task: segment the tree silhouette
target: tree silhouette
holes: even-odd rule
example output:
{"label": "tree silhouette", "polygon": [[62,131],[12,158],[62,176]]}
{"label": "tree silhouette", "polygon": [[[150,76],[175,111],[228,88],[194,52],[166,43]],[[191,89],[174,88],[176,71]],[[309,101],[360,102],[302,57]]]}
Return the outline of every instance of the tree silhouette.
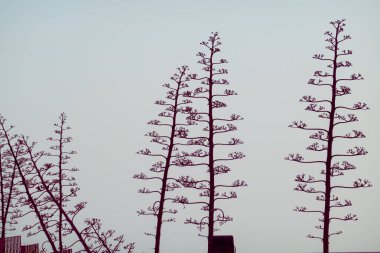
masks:
{"label": "tree silhouette", "polygon": [[[216,176],[228,173],[231,169],[222,163],[234,160],[241,159],[245,156],[242,152],[233,152],[223,157],[217,157],[226,146],[235,146],[243,143],[239,138],[232,138],[227,141],[223,140],[220,134],[236,131],[237,127],[231,123],[242,119],[240,115],[233,114],[228,118],[221,116],[220,109],[227,107],[226,103],[219,100],[222,97],[237,95],[235,91],[228,89],[221,91],[223,86],[229,85],[227,80],[221,77],[228,73],[227,69],[220,67],[228,61],[224,59],[217,59],[217,54],[221,51],[219,47],[221,43],[217,32],[211,34],[207,42],[199,43],[206,48],[206,53],[200,52],[196,55],[200,58],[198,63],[202,65],[202,69],[206,74],[200,77],[196,74],[191,74],[190,77],[194,82],[200,81],[202,86],[186,92],[184,96],[192,99],[197,108],[187,112],[190,116],[186,117],[190,124],[202,125],[202,130],[206,135],[194,136],[181,135],[180,138],[187,142],[180,145],[189,148],[199,146],[200,148],[192,152],[183,151],[174,161],[174,165],[186,167],[203,166],[207,166],[208,179],[195,179],[190,176],[182,176],[177,180],[185,187],[200,190],[200,197],[208,199],[203,201],[189,201],[187,197],[179,196],[174,199],[174,202],[186,205],[193,204],[202,204],[201,210],[206,211],[208,214],[199,220],[191,218],[186,220],[185,224],[196,224],[201,231],[206,225],[208,228],[208,252],[213,253],[213,248],[212,242],[214,234],[214,231],[218,230],[214,224],[218,223],[221,225],[233,219],[222,210],[222,209],[216,206],[217,201],[221,200],[237,198],[236,191],[231,191],[227,192],[222,189],[227,188],[234,188],[248,185],[243,181],[238,179],[230,184],[218,184],[216,180]],[[207,102],[204,107],[200,106],[201,102]]]}
{"label": "tree silhouette", "polygon": [[[21,215],[21,210],[18,208],[17,201],[20,192],[18,188],[19,184],[17,168],[12,156],[7,148],[6,142],[6,138],[7,130],[5,133],[3,129],[0,129],[0,193],[1,219],[0,223],[1,227],[0,242],[0,252],[5,252],[5,245],[6,231],[11,231],[15,230],[14,225],[18,223],[16,219]],[[5,120],[0,114],[0,122],[3,127]],[[16,152],[18,156],[20,152]]]}
{"label": "tree silhouette", "polygon": [[318,70],[314,72],[314,78],[309,80],[308,84],[319,87],[327,88],[329,93],[327,98],[317,98],[310,96],[303,96],[299,101],[309,103],[305,110],[318,113],[318,117],[327,121],[327,126],[323,127],[311,127],[302,121],[295,121],[288,127],[295,128],[313,132],[309,137],[315,141],[305,149],[321,153],[326,153],[323,159],[306,161],[300,154],[290,154],[284,159],[300,163],[315,164],[320,164],[323,168],[320,173],[322,177],[316,178],[314,176],[302,174],[298,175],[295,180],[298,184],[294,190],[317,195],[316,200],[323,202],[324,206],[323,210],[310,210],[306,207],[302,206],[297,206],[294,210],[298,212],[307,213],[318,213],[322,216],[319,220],[322,224],[315,227],[323,231],[321,236],[308,234],[307,238],[316,238],[322,240],[324,253],[329,253],[329,242],[331,236],[341,234],[341,231],[330,232],[330,224],[332,220],[349,221],[357,220],[357,216],[350,213],[342,217],[337,216],[333,216],[332,211],[336,208],[350,207],[352,204],[351,200],[345,199],[342,201],[337,194],[337,190],[342,189],[353,189],[364,188],[372,186],[368,180],[359,178],[350,185],[342,185],[338,182],[334,181],[335,177],[340,177],[350,170],[355,170],[356,166],[345,160],[342,161],[338,160],[358,156],[366,155],[367,151],[362,147],[356,146],[347,150],[346,154],[336,152],[337,146],[336,142],[343,139],[350,140],[354,139],[365,138],[363,132],[359,130],[352,130],[352,132],[344,134],[337,134],[336,131],[340,130],[340,126],[352,123],[358,121],[354,111],[369,109],[366,103],[358,102],[351,107],[341,104],[341,97],[351,94],[351,89],[347,86],[342,85],[342,82],[348,82],[352,81],[363,80],[363,77],[359,74],[353,74],[349,77],[339,77],[345,73],[342,69],[350,68],[352,64],[344,58],[352,54],[351,50],[341,49],[341,43],[352,38],[348,35],[344,35],[345,19],[330,22],[334,30],[325,32],[327,45],[326,49],[331,52],[331,56],[327,57],[322,54],[315,54],[313,58],[327,63],[327,72]]}
{"label": "tree silhouette", "polygon": [[30,213],[34,213],[38,221],[38,225],[41,231],[45,234],[47,241],[50,245],[53,251],[54,252],[58,252],[54,242],[55,240],[51,233],[49,232],[48,225],[46,222],[46,214],[40,212],[41,198],[40,196],[34,197],[34,188],[35,182],[32,177],[32,179],[28,179],[23,173],[28,172],[27,166],[29,161],[25,158],[27,152],[23,143],[20,139],[18,135],[11,135],[10,131],[14,128],[13,126],[7,127],[5,124],[6,119],[1,116],[0,115],[1,137],[4,141],[6,145],[6,149],[5,153],[9,154],[11,158],[13,165],[17,168],[17,172],[20,177],[23,188],[23,190],[20,190],[23,194],[19,197],[18,202],[25,206],[29,206],[30,211],[26,212],[21,216],[24,216]]}
{"label": "tree silhouette", "polygon": [[[41,197],[41,201],[37,202],[40,207],[39,211],[44,215],[47,229],[55,229],[51,233],[54,239],[58,244],[57,248],[61,253],[68,246],[63,244],[63,236],[67,236],[74,233],[86,251],[91,252],[74,220],[76,216],[85,206],[87,202],[81,202],[72,206],[67,205],[71,198],[76,197],[79,190],[74,177],[68,174],[79,170],[76,168],[67,168],[66,165],[70,156],[77,153],[74,151],[65,151],[65,145],[71,142],[72,138],[66,136],[66,131],[70,129],[66,124],[67,117],[63,112],[59,117],[59,123],[54,124],[55,128],[54,132],[56,136],[47,138],[55,144],[49,148],[53,151],[51,152],[42,152],[33,153],[36,143],[29,144],[28,139],[22,135],[22,142],[27,151],[30,167],[23,173],[33,179],[33,187],[36,193]],[[29,232],[29,236],[39,233],[41,227],[35,224],[24,226],[24,231],[31,230],[36,230]],[[44,160],[43,167],[37,164]]]}
{"label": "tree silhouette", "polygon": [[147,233],[145,234],[155,236],[155,253],[160,253],[161,230],[163,222],[171,222],[176,220],[172,217],[164,218],[164,214],[175,214],[178,210],[165,208],[165,201],[170,200],[165,193],[174,190],[180,186],[175,179],[169,177],[169,171],[173,158],[178,149],[175,143],[175,139],[180,136],[187,134],[185,127],[188,124],[180,122],[180,113],[190,108],[187,105],[192,102],[188,99],[181,99],[182,94],[182,90],[189,86],[185,83],[190,80],[187,75],[188,67],[183,65],[171,78],[173,84],[166,83],[162,86],[169,90],[166,94],[166,100],[159,100],[154,103],[165,107],[165,110],[158,115],[164,120],[152,120],[147,123],[151,125],[169,128],[163,135],[153,130],[145,135],[150,137],[152,142],[160,145],[163,152],[154,153],[149,149],[141,150],[136,153],[148,156],[158,157],[161,159],[152,165],[150,171],[159,175],[149,176],[143,173],[134,175],[134,178],[142,180],[158,180],[160,183],[160,190],[152,190],[145,188],[140,189],[138,193],[148,194],[155,193],[159,195],[159,200],[155,201],[147,210],[139,210],[138,215],[152,215],[156,217],[157,221],[155,234]]}
{"label": "tree silhouette", "polygon": [[[63,112],[59,118],[59,123],[53,124],[56,128],[55,133],[58,136],[55,138],[51,137],[47,138],[55,144],[49,148],[56,152],[52,153],[45,153],[46,156],[54,158],[57,160],[56,164],[50,163],[46,163],[43,168],[46,175],[52,177],[46,181],[49,188],[56,197],[58,203],[56,208],[58,215],[57,227],[59,247],[60,251],[63,251],[63,232],[67,235],[72,232],[72,231],[64,220],[62,211],[66,205],[64,203],[68,202],[72,197],[76,197],[79,190],[75,178],[67,175],[67,172],[74,172],[78,170],[75,168],[66,168],[65,165],[70,157],[69,155],[77,154],[74,150],[69,152],[65,151],[65,145],[71,142],[72,138],[64,136],[65,131],[71,129],[66,124],[67,117]],[[74,206],[75,210],[68,211],[73,214],[73,219],[76,214],[85,207],[86,202],[82,202]]]}
{"label": "tree silhouette", "polygon": [[[51,147],[52,153],[41,151],[35,153],[36,146],[36,142],[29,143],[28,138],[24,136],[10,135],[10,131],[13,127],[7,128],[5,125],[5,119],[0,116],[0,136],[5,142],[7,148],[5,152],[12,158],[13,165],[17,170],[23,190],[18,191],[18,203],[21,207],[25,207],[29,210],[22,214],[18,210],[16,218],[22,217],[33,213],[37,219],[35,223],[25,226],[22,231],[28,231],[28,236],[32,236],[43,232],[48,240],[42,244],[42,252],[47,252],[46,243],[49,244],[53,252],[62,252],[78,243],[83,247],[82,251],[90,253],[107,252],[107,253],[118,252],[122,246],[130,252],[133,252],[134,247],[134,243],[124,246],[124,236],[114,236],[115,231],[109,230],[105,232],[101,231],[101,223],[99,219],[89,219],[85,221],[85,228],[80,230],[79,222],[74,220],[78,213],[84,209],[86,202],[80,202],[74,205],[68,205],[70,199],[76,197],[79,190],[74,178],[71,173],[79,170],[76,168],[66,168],[69,156],[77,153],[74,151],[66,151],[65,146],[72,141],[72,137],[66,137],[66,131],[70,129],[66,124],[66,116],[63,112],[59,118],[59,123],[55,124],[56,130],[54,131],[56,138],[50,137],[47,139],[55,143]],[[63,238],[73,234],[72,238],[64,240]],[[113,246],[112,241],[118,242]],[[43,162],[42,166],[38,165]]]}

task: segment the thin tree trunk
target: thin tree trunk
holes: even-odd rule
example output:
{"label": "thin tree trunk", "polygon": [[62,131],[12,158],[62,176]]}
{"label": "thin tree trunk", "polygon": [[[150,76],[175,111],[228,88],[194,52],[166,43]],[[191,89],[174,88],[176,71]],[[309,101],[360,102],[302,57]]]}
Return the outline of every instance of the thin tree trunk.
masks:
{"label": "thin tree trunk", "polygon": [[164,175],[163,175],[161,191],[160,202],[157,218],[157,222],[155,240],[155,253],[159,253],[160,251],[160,245],[161,235],[162,223],[164,207],[165,198],[167,183],[168,174],[170,166],[171,159],[172,153],[174,147],[174,143],[176,123],[177,110],[178,104],[179,93],[181,82],[181,78],[183,77],[183,73],[178,81],[179,83],[176,92],[175,102],[174,107],[173,120],[171,130],[170,141],[168,149],[168,152],[165,163]]}
{"label": "thin tree trunk", "polygon": [[209,122],[209,170],[210,192],[208,216],[208,253],[213,253],[213,248],[214,226],[214,211],[215,193],[214,170],[214,131],[213,126],[214,128],[213,115],[213,106],[212,102],[213,96],[213,57],[214,41],[211,48],[210,63],[210,73],[208,83],[209,81],[209,96],[208,100]]}
{"label": "thin tree trunk", "polygon": [[1,229],[0,248],[0,253],[5,252],[5,228],[6,224],[5,209],[4,189],[3,178],[3,163],[2,159],[1,146],[0,149],[0,181],[1,199],[1,221],[2,225]]}
{"label": "thin tree trunk", "polygon": [[338,41],[338,32],[339,24],[336,30],[334,54],[333,69],[332,79],[333,77],[332,86],[331,107],[329,123],[328,140],[327,150],[326,169],[325,168],[326,173],[325,196],[324,216],[323,235],[323,253],[329,253],[329,240],[330,222],[331,200],[331,181],[332,177],[331,172],[332,160],[333,138],[334,122],[334,118],[336,107],[336,95],[337,73]]}
{"label": "thin tree trunk", "polygon": [[62,165],[63,145],[62,141],[63,135],[63,128],[64,120],[63,116],[61,120],[60,133],[60,137],[59,144],[60,142],[59,149],[59,162],[58,166],[59,172],[59,222],[58,226],[59,238],[59,247],[60,253],[64,252],[63,251],[63,247],[62,230],[62,221],[63,223],[62,210],[63,192],[62,179],[63,181],[62,172]]}
{"label": "thin tree trunk", "polygon": [[[160,198],[159,211],[158,209],[157,222],[155,240],[155,253],[159,253],[160,252],[160,248],[161,232],[163,215],[165,198],[167,182],[168,174],[168,169],[169,171],[171,157],[174,144],[173,142],[174,138],[175,125],[172,126],[171,140],[170,138],[169,150],[166,159],[166,161],[162,183]],[[175,119],[176,113],[175,111],[173,120],[173,124],[175,124]],[[177,104],[177,99],[176,102]]]}

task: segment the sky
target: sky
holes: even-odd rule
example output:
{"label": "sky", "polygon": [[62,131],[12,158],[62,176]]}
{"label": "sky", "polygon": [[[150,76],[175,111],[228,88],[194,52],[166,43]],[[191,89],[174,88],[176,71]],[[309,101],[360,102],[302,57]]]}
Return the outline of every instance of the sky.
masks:
{"label": "sky", "polygon": [[[316,70],[323,69],[324,65],[311,58],[316,53],[326,53],[323,33],[331,28],[329,21],[343,18],[347,20],[346,32],[353,38],[344,45],[353,51],[351,72],[363,74],[365,81],[351,83],[352,95],[346,100],[349,105],[362,100],[372,109],[358,113],[359,121],[353,128],[362,130],[368,138],[339,144],[339,148],[347,149],[353,146],[364,146],[369,152],[367,156],[352,159],[359,169],[341,179],[348,184],[359,177],[370,179],[374,186],[370,188],[341,192],[354,203],[347,211],[358,215],[359,221],[332,225],[344,233],[331,239],[331,251],[380,251],[380,197],[380,157],[376,153],[380,137],[377,127],[380,122],[380,54],[378,48],[380,41],[380,2],[367,0],[357,1],[294,0],[286,1],[229,1],[221,0],[199,1],[148,1],[126,0],[8,1],[0,0],[0,113],[23,134],[38,142],[38,147],[44,149],[50,145],[45,139],[53,133],[53,126],[61,112],[67,113],[73,139],[72,148],[79,152],[70,162],[81,170],[76,175],[81,189],[78,199],[88,201],[88,206],[83,212],[83,217],[97,217],[102,219],[104,225],[126,235],[126,240],[136,242],[136,252],[153,252],[154,238],[145,236],[143,232],[154,232],[154,218],[137,216],[136,210],[146,208],[153,198],[136,193],[139,188],[148,185],[132,178],[134,174],[147,170],[154,161],[135,154],[138,150],[152,145],[144,134],[153,128],[145,123],[156,118],[159,109],[153,102],[164,97],[165,91],[161,85],[167,82],[178,66],[188,65],[193,72],[198,71],[196,52],[204,49],[199,44],[213,32],[218,31],[223,44],[221,56],[228,60],[228,80],[239,95],[230,99],[224,115],[241,114],[245,119],[239,123],[236,135],[245,142],[240,148],[247,157],[230,165],[233,169],[229,179],[241,178],[250,186],[238,190],[238,198],[222,205],[235,220],[223,226],[216,234],[233,235],[238,253],[321,252],[321,241],[308,239],[306,235],[315,231],[318,216],[313,214],[300,214],[291,210],[298,205],[315,205],[315,200],[309,195],[294,191],[296,175],[300,173],[318,174],[319,168],[291,163],[283,159],[288,153],[299,152],[312,157],[305,149],[311,142],[305,133],[286,127],[294,120],[319,123],[316,116],[303,110],[305,105],[298,102],[303,95],[324,95],[324,91],[306,84]],[[206,252],[207,243],[193,226],[183,224],[184,219],[191,216],[199,217],[199,209],[179,206],[175,223],[165,224],[163,230],[162,252]],[[37,238],[24,238],[27,243]]]}

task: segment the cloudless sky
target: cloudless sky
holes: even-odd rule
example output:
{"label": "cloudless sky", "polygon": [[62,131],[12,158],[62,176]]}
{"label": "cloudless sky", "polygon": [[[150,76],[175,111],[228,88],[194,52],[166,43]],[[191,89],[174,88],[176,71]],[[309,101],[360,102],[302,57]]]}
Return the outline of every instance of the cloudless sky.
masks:
{"label": "cloudless sky", "polygon": [[[321,242],[307,239],[305,235],[315,232],[318,216],[311,214],[298,214],[291,210],[297,205],[315,205],[313,196],[293,191],[295,176],[300,173],[318,174],[319,168],[284,161],[284,157],[290,152],[300,152],[308,156],[305,147],[312,143],[305,133],[286,127],[294,120],[316,121],[316,115],[303,111],[305,104],[297,103],[301,96],[312,94],[327,94],[306,84],[313,72],[325,66],[311,57],[315,53],[326,53],[323,33],[330,29],[329,21],[343,18],[347,19],[346,32],[353,37],[344,46],[353,50],[351,71],[363,73],[364,81],[352,83],[352,94],[347,100],[348,105],[361,101],[368,103],[371,110],[358,112],[359,122],[351,127],[362,130],[368,138],[344,143],[341,147],[365,146],[370,154],[351,160],[359,169],[343,178],[347,184],[360,177],[370,179],[375,187],[342,192],[342,196],[352,199],[354,205],[346,211],[358,214],[359,221],[342,223],[332,228],[343,229],[343,234],[331,239],[331,251],[380,251],[380,245],[380,176],[378,151],[380,114],[380,52],[380,1],[355,1],[296,0],[286,1],[226,1],[222,0],[162,1],[123,0],[10,1],[0,0],[0,112],[20,132],[39,142],[39,148],[45,148],[49,145],[45,140],[53,131],[52,126],[61,112],[66,111],[74,140],[72,147],[79,152],[70,162],[81,170],[76,176],[81,187],[79,199],[88,201],[88,208],[83,211],[83,217],[100,217],[105,226],[126,234],[127,241],[136,241],[137,252],[153,252],[154,240],[143,233],[154,231],[155,219],[147,217],[138,217],[136,211],[149,205],[152,198],[136,193],[142,182],[131,178],[134,174],[147,170],[152,161],[136,154],[139,149],[152,146],[144,134],[152,128],[145,123],[155,118],[159,110],[152,102],[165,96],[165,90],[160,86],[168,80],[177,67],[187,63],[193,72],[198,71],[196,52],[203,49],[198,43],[207,39],[211,32],[218,31],[223,42],[221,56],[228,59],[229,81],[239,95],[228,100],[226,115],[233,113],[244,115],[245,120],[239,123],[236,135],[245,141],[244,146],[239,147],[248,157],[232,164],[231,180],[238,178],[245,180],[250,186],[238,190],[238,198],[224,203],[225,210],[235,219],[215,234],[233,234],[238,253],[313,252],[321,251]],[[198,208],[178,208],[177,223],[164,224],[162,252],[171,253],[206,252],[206,239],[197,236],[198,232],[195,227],[183,224],[184,218],[192,216],[199,217]],[[37,239],[22,239],[31,242]]]}

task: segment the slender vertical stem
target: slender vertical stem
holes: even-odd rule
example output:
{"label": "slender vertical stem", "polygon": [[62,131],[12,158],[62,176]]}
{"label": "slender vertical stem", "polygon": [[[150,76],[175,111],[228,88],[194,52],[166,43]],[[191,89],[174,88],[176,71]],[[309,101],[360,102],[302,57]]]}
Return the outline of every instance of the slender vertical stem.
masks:
{"label": "slender vertical stem", "polygon": [[213,105],[213,60],[215,41],[213,38],[210,52],[211,52],[210,57],[210,67],[208,80],[209,88],[208,106],[209,126],[209,138],[208,136],[209,142],[209,181],[210,183],[209,188],[210,194],[208,210],[208,253],[213,253],[213,247],[214,225],[214,212],[215,192],[214,169],[214,132]]}
{"label": "slender vertical stem", "polygon": [[333,80],[332,82],[331,105],[328,134],[327,155],[326,161],[325,194],[324,218],[323,233],[323,253],[329,253],[329,241],[330,221],[331,199],[331,182],[332,174],[331,176],[332,157],[333,141],[334,119],[336,107],[336,95],[337,73],[337,68],[338,46],[338,36],[339,32],[340,24],[337,24],[335,35],[334,57],[333,62],[333,72],[332,76]]}
{"label": "slender vertical stem", "polygon": [[64,252],[63,251],[62,227],[63,219],[62,211],[63,191],[63,185],[62,187],[63,179],[63,173],[62,175],[63,170],[62,166],[63,146],[63,128],[65,121],[64,117],[65,117],[62,113],[61,115],[60,133],[59,146],[59,162],[58,166],[59,172],[59,221],[58,225],[59,239],[59,247],[60,253]]}
{"label": "slender vertical stem", "polygon": [[1,229],[0,248],[0,252],[5,252],[5,228],[6,224],[5,207],[4,190],[5,192],[3,181],[4,180],[3,175],[3,159],[1,149],[1,145],[0,147],[0,182],[1,206]]}
{"label": "slender vertical stem", "polygon": [[160,251],[161,232],[163,215],[165,198],[168,176],[174,144],[176,125],[176,119],[178,111],[177,109],[178,105],[179,91],[181,86],[182,80],[183,75],[185,74],[185,69],[181,74],[177,83],[178,85],[176,91],[174,109],[171,128],[170,143],[169,142],[168,152],[166,157],[165,164],[164,174],[162,180],[159,208],[157,216],[157,220],[155,240],[155,253],[159,253]]}

